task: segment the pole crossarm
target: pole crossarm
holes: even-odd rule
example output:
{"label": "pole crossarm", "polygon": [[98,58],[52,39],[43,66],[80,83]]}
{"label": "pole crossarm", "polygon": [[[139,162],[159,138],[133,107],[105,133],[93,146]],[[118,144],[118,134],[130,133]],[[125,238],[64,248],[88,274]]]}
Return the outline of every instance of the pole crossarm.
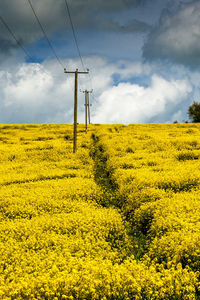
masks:
{"label": "pole crossarm", "polygon": [[75,71],[66,71],[66,69],[64,69],[64,73],[71,74],[76,74],[74,73],[83,74],[89,74],[89,71],[84,72],[80,71],[78,71],[78,69]]}

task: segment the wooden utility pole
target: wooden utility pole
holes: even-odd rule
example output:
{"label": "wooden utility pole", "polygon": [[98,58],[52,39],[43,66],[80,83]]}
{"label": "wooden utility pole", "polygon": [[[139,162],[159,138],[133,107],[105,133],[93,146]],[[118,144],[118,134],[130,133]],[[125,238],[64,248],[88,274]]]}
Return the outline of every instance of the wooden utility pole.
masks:
{"label": "wooden utility pole", "polygon": [[86,134],[87,132],[87,112],[88,98],[88,94],[86,90],[85,92],[85,120]]}
{"label": "wooden utility pole", "polygon": [[77,115],[78,99],[78,92],[77,94],[78,86],[78,74],[88,74],[89,72],[90,71],[84,72],[79,72],[77,68],[76,71],[72,72],[70,71],[66,71],[66,69],[64,69],[64,73],[71,74],[75,74],[75,81],[74,98],[74,126],[73,143],[73,153],[76,153],[77,149]]}
{"label": "wooden utility pole", "polygon": [[89,125],[90,123],[90,112],[89,105],[90,107],[89,100],[89,93],[92,93],[92,89],[91,91],[85,90],[84,91],[80,90],[81,92],[85,93],[85,105],[84,103],[85,107],[85,124],[86,134],[87,132],[87,127],[88,121],[89,119]]}
{"label": "wooden utility pole", "polygon": [[90,91],[88,91],[88,104],[87,102],[88,106],[88,119],[90,125],[90,106],[93,106],[90,104],[89,97],[89,93],[92,93],[94,91],[92,90]]}

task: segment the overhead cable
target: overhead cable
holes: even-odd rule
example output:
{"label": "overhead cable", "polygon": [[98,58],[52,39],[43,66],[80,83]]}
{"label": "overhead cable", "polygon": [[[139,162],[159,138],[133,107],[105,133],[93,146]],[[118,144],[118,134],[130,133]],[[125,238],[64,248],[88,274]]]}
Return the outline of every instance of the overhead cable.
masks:
{"label": "overhead cable", "polygon": [[16,36],[7,23],[1,15],[0,18],[1,21],[9,32],[10,34],[16,42],[17,44],[22,50],[25,54],[31,61],[32,63],[36,63],[39,67],[41,71],[42,71],[48,75],[49,75],[49,72],[48,72],[43,68],[41,66],[30,54],[25,48],[22,44],[23,43],[19,41]]}
{"label": "overhead cable", "polygon": [[39,19],[34,8],[33,7],[33,6],[30,0],[28,0],[30,6],[37,21],[41,30],[43,33],[48,43],[48,44],[57,60],[60,65],[61,65],[62,69],[64,69],[65,68],[60,59],[56,53],[56,52],[49,39]]}
{"label": "overhead cable", "polygon": [[75,43],[78,53],[81,63],[82,66],[84,71],[86,70],[84,66],[83,60],[82,58],[78,44],[77,38],[76,35],[75,27],[74,27],[70,11],[69,6],[67,2],[67,0],[63,0],[65,1],[65,4],[68,16],[69,16],[70,23],[72,30],[73,35]]}
{"label": "overhead cable", "polygon": [[1,21],[7,29],[13,38],[16,42],[18,46],[22,49],[26,56],[30,58],[28,59],[31,59],[31,61],[35,61],[34,60],[28,52],[23,46],[21,42],[17,39],[15,34],[14,33],[3,18],[1,15],[0,18]]}
{"label": "overhead cable", "polygon": [[[82,66],[84,71],[86,70],[85,66],[84,65],[82,57],[80,52],[80,48],[79,47],[77,38],[75,29],[72,19],[69,7],[67,0],[64,0],[66,5],[66,8],[69,18],[72,30],[74,39],[76,46],[79,56],[81,63]],[[87,75],[89,75],[90,85],[91,83],[91,87],[93,90],[93,86],[92,79],[90,73]]]}

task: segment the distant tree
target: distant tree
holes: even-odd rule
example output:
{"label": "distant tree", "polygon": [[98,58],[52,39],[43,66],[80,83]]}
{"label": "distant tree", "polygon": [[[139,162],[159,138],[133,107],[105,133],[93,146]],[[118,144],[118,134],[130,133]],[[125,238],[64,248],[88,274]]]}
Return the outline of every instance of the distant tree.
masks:
{"label": "distant tree", "polygon": [[188,111],[188,115],[189,117],[192,121],[194,123],[200,122],[200,103],[196,102],[195,100],[191,106],[189,106]]}

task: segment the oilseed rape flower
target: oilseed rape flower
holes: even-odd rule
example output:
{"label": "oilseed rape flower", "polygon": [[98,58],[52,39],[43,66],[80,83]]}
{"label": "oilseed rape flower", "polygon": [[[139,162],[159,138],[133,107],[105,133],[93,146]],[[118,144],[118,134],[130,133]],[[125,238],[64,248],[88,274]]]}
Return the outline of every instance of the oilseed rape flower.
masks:
{"label": "oilseed rape flower", "polygon": [[200,128],[198,124],[106,125],[90,125],[86,135],[83,125],[78,125],[78,150],[76,154],[72,154],[73,130],[71,125],[45,125],[0,125],[0,283],[0,299],[197,299],[199,294],[199,210],[199,167],[200,147],[199,136]]}

